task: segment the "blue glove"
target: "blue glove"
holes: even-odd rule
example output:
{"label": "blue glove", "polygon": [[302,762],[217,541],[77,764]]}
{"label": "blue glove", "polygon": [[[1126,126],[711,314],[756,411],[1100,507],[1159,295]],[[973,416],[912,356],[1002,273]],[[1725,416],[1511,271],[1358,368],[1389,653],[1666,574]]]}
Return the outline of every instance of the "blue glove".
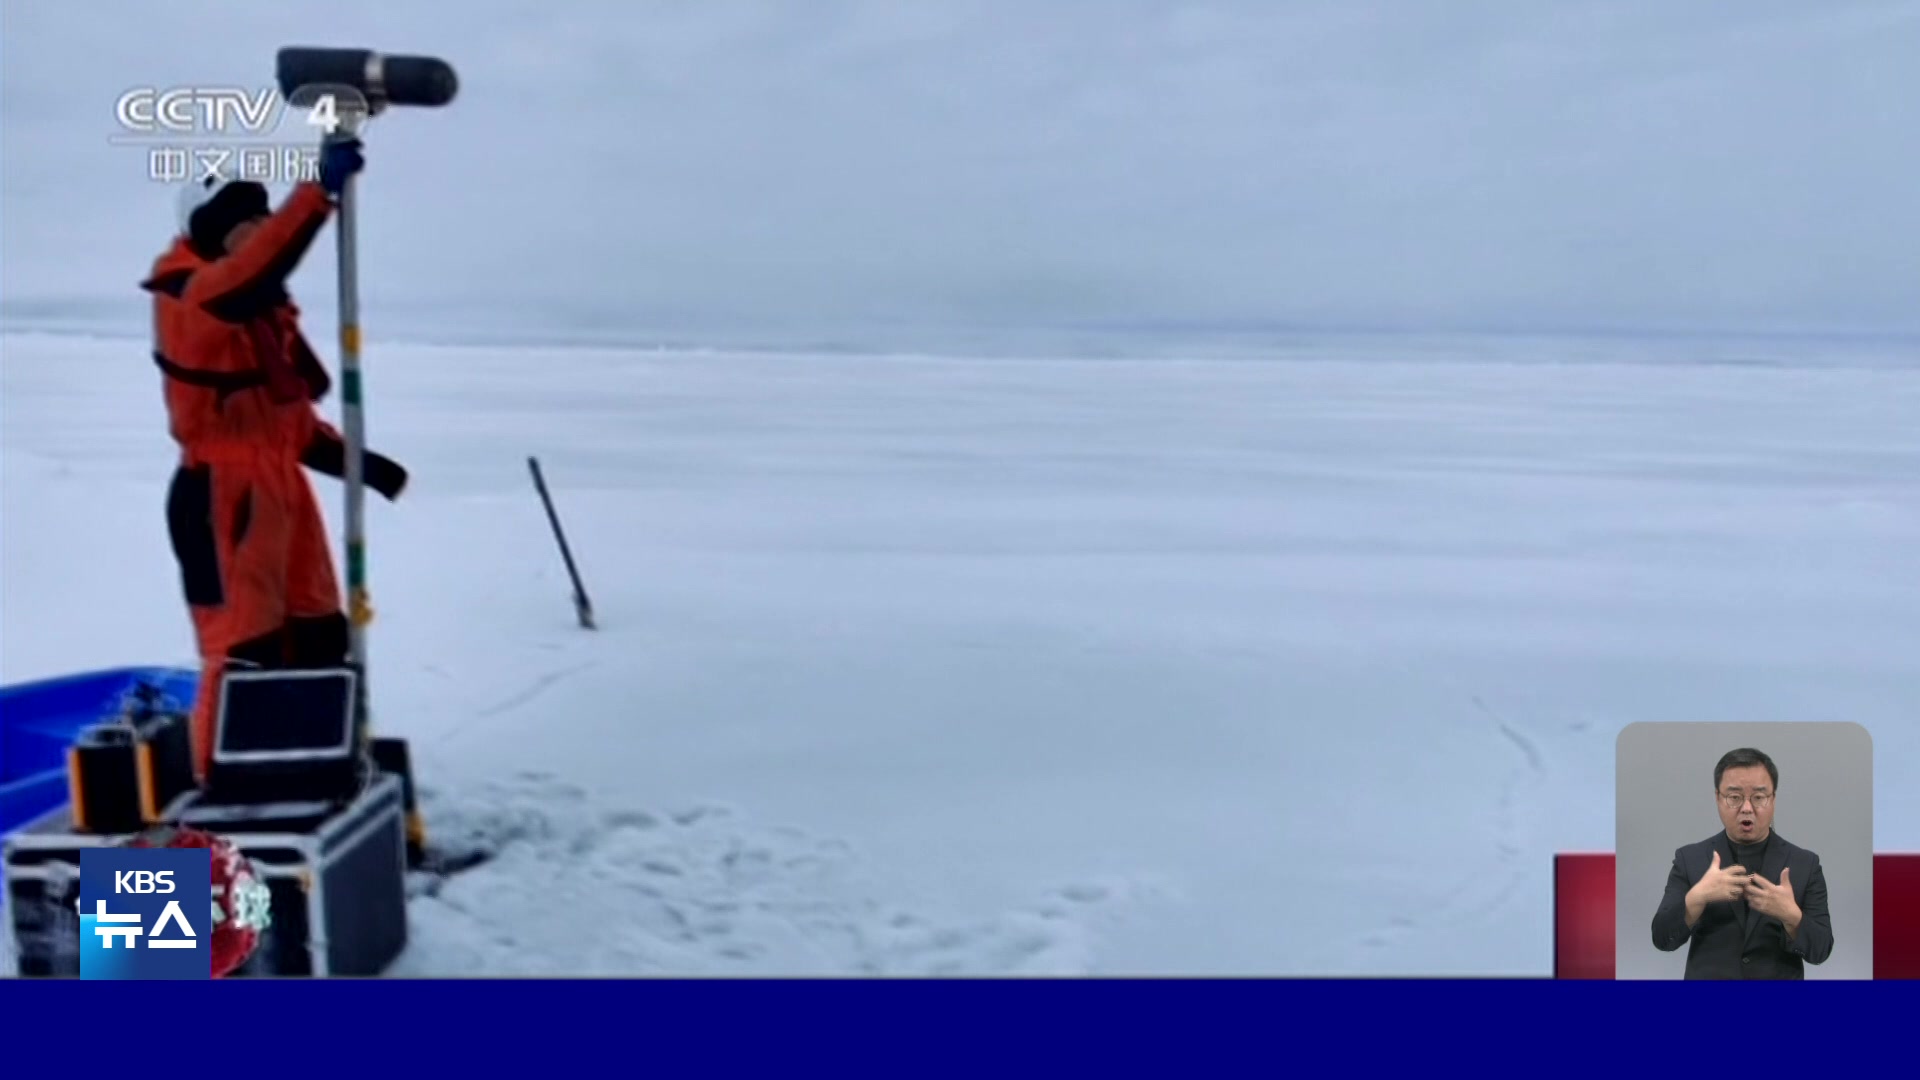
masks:
{"label": "blue glove", "polygon": [[349,178],[363,169],[366,164],[359,139],[352,139],[325,143],[321,149],[319,167],[319,182],[328,194],[337,198],[342,192]]}

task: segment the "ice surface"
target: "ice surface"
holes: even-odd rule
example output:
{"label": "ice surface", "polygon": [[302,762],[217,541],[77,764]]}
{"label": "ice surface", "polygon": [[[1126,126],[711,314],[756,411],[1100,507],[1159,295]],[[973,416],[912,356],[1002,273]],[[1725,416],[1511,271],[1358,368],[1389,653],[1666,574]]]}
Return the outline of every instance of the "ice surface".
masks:
{"label": "ice surface", "polygon": [[[1612,846],[1614,734],[1636,719],[1859,720],[1875,734],[1878,850],[1920,847],[1920,356],[1899,343],[1842,353],[1810,341],[1764,349],[1624,341],[1347,344],[1334,339],[1263,359],[1042,360],[369,345],[370,441],[415,471],[401,504],[370,503],[371,677],[378,729],[411,737],[435,833],[500,838],[498,861],[415,900],[414,942],[400,973],[978,972],[1543,973],[1551,969],[1550,855]],[[144,342],[13,334],[0,338],[0,679],[119,664],[193,661],[162,513],[171,456]],[[565,576],[524,464],[540,455],[601,618],[597,633],[574,627]],[[339,520],[339,485],[316,479],[330,522]]]}

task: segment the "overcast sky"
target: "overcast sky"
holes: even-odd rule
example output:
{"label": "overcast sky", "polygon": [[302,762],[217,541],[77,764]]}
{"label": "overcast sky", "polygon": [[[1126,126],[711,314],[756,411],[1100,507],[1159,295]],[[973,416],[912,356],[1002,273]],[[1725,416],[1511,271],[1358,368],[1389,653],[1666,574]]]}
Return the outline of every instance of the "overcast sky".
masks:
{"label": "overcast sky", "polygon": [[[637,0],[428,3],[7,0],[0,18],[0,273],[11,314],[89,302],[144,318],[135,284],[172,231],[171,189],[147,181],[145,151],[113,144],[115,97],[137,85],[267,84],[281,44],[359,45],[448,57],[463,79],[454,105],[381,117],[370,132],[362,227],[369,326],[596,325],[673,332],[744,326],[858,336],[861,327],[1233,322],[1448,327],[1695,327],[1912,332],[1920,328],[1920,0],[1402,0],[730,2]],[[330,233],[295,285],[320,301],[333,289]]]}

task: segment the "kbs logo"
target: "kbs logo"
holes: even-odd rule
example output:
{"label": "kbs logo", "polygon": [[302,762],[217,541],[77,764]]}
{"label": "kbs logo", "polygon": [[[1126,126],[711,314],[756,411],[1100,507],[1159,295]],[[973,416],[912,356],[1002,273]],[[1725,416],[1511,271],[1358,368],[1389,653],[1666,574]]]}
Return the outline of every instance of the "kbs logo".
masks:
{"label": "kbs logo", "polygon": [[175,891],[172,871],[139,871],[116,871],[114,889],[116,893],[146,894],[153,893],[167,894]]}
{"label": "kbs logo", "polygon": [[213,919],[211,856],[207,849],[103,848],[81,851],[80,925],[82,979],[207,979],[211,976]]}

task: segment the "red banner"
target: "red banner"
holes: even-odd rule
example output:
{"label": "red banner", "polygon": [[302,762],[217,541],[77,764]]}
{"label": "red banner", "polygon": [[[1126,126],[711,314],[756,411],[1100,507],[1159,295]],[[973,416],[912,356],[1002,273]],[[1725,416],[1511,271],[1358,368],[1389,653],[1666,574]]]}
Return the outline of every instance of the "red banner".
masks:
{"label": "red banner", "polygon": [[[1555,856],[1555,977],[1571,979],[1611,979],[1615,977],[1615,862],[1613,853],[1568,853]],[[1920,979],[1920,853],[1878,854],[1873,858],[1873,979]]]}

